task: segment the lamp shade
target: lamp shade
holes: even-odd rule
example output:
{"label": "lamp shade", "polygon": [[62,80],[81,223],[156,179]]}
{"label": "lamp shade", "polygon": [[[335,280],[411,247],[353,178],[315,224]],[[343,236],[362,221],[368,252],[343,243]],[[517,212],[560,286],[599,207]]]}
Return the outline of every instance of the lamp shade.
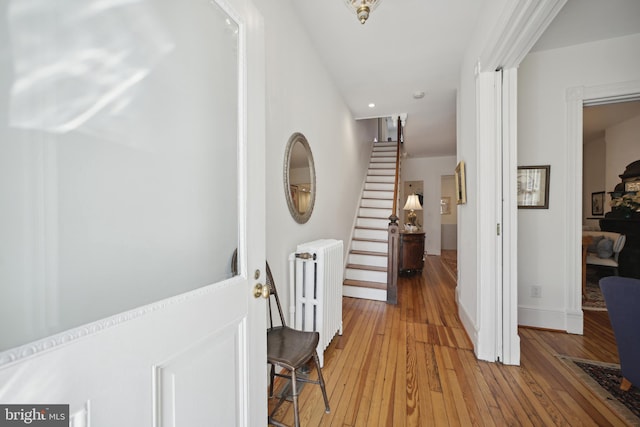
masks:
{"label": "lamp shade", "polygon": [[422,210],[422,206],[421,206],[417,195],[416,194],[412,194],[408,196],[406,203],[403,209],[406,210]]}

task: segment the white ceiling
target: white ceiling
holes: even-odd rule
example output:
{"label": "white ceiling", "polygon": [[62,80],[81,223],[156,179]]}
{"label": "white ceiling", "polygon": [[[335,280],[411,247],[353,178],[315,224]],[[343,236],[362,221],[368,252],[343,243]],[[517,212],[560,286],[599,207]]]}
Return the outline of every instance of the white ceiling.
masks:
{"label": "white ceiling", "polygon": [[[454,155],[456,136],[456,95],[462,58],[473,32],[485,0],[382,0],[364,25],[360,24],[355,15],[345,4],[344,0],[293,0],[292,4],[324,63],[355,118],[379,117],[400,113],[408,113],[404,137],[407,154],[414,157]],[[543,50],[640,32],[640,0],[568,0],[567,4],[533,49]],[[413,94],[419,91],[425,92],[425,98],[414,99]],[[376,108],[369,108],[368,103],[376,103]]]}
{"label": "white ceiling", "polygon": [[604,130],[612,126],[623,122],[637,116],[640,116],[640,101],[634,101],[630,102],[626,102],[600,105],[584,107],[583,112],[583,141],[588,142],[596,138],[600,138],[604,136]]}

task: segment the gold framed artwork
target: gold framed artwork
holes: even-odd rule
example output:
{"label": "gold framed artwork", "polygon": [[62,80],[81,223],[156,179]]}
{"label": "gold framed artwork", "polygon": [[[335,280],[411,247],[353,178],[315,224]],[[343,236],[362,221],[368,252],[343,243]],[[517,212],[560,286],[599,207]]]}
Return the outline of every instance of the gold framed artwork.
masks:
{"label": "gold framed artwork", "polygon": [[549,189],[550,165],[544,165],[542,166],[522,166],[518,167],[517,178],[517,203],[519,209],[549,209]]}
{"label": "gold framed artwork", "polygon": [[460,161],[455,169],[455,177],[456,197],[457,201],[456,201],[458,205],[462,204],[466,204],[466,198],[465,165],[465,161]]}

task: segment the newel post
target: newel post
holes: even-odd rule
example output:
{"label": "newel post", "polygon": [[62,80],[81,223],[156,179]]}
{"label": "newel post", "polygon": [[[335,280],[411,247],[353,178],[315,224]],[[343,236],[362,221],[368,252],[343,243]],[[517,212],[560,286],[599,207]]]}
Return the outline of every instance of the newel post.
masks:
{"label": "newel post", "polygon": [[390,222],[388,228],[388,255],[387,278],[387,304],[397,304],[397,291],[398,269],[399,243],[399,234],[398,217],[393,213],[389,218]]}

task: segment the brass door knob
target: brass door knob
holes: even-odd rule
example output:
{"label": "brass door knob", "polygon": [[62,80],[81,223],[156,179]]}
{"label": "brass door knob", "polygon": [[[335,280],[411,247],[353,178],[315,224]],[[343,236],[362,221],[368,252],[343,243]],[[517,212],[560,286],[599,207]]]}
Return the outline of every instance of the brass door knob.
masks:
{"label": "brass door knob", "polygon": [[268,285],[264,285],[259,283],[255,285],[254,290],[254,297],[257,298],[264,297],[262,298],[268,299],[270,294],[269,288]]}

